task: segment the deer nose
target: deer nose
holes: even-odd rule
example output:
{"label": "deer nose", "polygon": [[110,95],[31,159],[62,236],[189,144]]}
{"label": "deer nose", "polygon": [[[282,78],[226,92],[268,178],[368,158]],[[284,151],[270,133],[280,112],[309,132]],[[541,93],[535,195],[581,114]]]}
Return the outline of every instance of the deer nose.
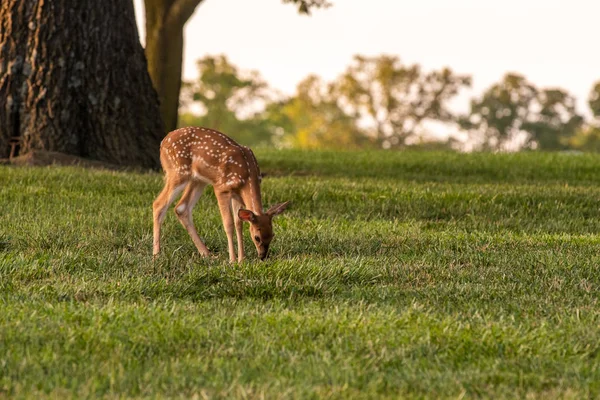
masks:
{"label": "deer nose", "polygon": [[268,256],[268,254],[269,250],[267,246],[265,246],[265,248],[260,250],[259,257],[263,262]]}

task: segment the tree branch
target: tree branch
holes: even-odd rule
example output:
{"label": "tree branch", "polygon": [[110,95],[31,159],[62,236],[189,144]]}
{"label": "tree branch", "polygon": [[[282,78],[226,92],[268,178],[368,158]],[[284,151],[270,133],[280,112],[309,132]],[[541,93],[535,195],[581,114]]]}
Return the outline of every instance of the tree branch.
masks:
{"label": "tree branch", "polygon": [[178,29],[183,27],[187,21],[192,15],[198,5],[204,1],[202,0],[175,0],[170,8],[166,17],[166,26],[170,28],[172,27]]}
{"label": "tree branch", "polygon": [[327,8],[333,4],[326,0],[283,0],[284,3],[292,3],[298,5],[298,13],[303,14],[310,15],[311,8]]}

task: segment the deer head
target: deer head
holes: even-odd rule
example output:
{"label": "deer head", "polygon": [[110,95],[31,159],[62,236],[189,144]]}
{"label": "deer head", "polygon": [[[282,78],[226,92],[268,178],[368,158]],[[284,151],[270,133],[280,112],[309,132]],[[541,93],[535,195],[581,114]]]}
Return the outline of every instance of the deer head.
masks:
{"label": "deer head", "polygon": [[250,226],[249,228],[252,240],[257,250],[258,255],[261,260],[265,260],[268,256],[268,252],[270,244],[274,237],[272,223],[273,217],[282,213],[289,206],[290,202],[286,202],[277,204],[273,206],[264,214],[258,215],[251,211],[246,209],[240,209],[238,212],[238,217],[243,221],[249,222]]}

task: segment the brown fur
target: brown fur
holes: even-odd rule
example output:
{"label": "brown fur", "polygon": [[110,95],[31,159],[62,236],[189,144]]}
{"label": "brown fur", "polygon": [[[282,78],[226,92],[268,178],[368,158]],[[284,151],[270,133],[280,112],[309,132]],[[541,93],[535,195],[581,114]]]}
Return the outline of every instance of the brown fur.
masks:
{"label": "brown fur", "polygon": [[238,249],[238,261],[242,261],[244,257],[242,229],[242,221],[250,222],[250,232],[260,258],[265,259],[273,236],[272,225],[272,218],[285,210],[289,202],[279,204],[263,213],[260,187],[261,175],[255,156],[249,148],[240,145],[222,133],[206,128],[190,127],[176,130],[168,134],[161,143],[160,152],[161,164],[165,173],[165,186],[153,203],[154,230],[153,253],[156,257],[160,250],[160,228],[165,216],[167,209],[180,192],[184,193],[175,208],[177,216],[190,235],[200,254],[207,256],[211,253],[197,234],[192,218],[192,210],[206,185],[213,185],[227,237],[230,262],[234,262],[236,258],[233,242],[233,231],[235,226]]}

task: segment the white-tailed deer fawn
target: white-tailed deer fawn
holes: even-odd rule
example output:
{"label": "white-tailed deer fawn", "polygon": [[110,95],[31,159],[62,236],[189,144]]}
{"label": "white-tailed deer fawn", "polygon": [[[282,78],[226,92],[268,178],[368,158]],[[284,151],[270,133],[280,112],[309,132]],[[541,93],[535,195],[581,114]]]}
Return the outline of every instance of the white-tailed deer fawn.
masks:
{"label": "white-tailed deer fawn", "polygon": [[169,206],[182,191],[183,195],[174,208],[178,218],[189,234],[201,255],[208,256],[209,251],[196,232],[192,217],[192,211],[204,189],[209,184],[213,185],[228,242],[229,260],[234,263],[236,258],[233,240],[234,227],[237,235],[238,261],[244,260],[242,221],[250,222],[250,233],[257,250],[259,258],[263,260],[267,257],[270,244],[273,238],[272,218],[285,210],[290,202],[277,204],[264,213],[261,198],[261,174],[255,156],[249,148],[240,145],[222,133],[207,128],[189,127],[170,132],[160,144],[160,159],[165,175],[165,186],[153,204],[153,253],[156,257],[160,250],[160,229]]}

